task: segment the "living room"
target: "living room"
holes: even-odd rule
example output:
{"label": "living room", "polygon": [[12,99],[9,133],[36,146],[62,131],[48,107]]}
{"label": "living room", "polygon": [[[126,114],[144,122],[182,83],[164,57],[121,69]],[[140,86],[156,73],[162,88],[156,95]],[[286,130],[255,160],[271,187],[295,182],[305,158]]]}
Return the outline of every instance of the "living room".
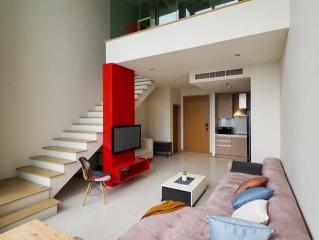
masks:
{"label": "living room", "polygon": [[[313,127],[318,114],[313,108],[319,87],[315,72],[318,65],[318,47],[319,33],[317,28],[319,4],[314,0],[304,3],[292,0],[208,1],[138,1],[129,3],[124,0],[69,1],[5,0],[0,2],[1,51],[0,68],[1,153],[0,170],[0,239],[50,239],[151,239],[319,239],[319,218],[313,203],[318,200],[316,173],[318,166],[317,129]],[[120,22],[123,11],[113,11],[119,7],[114,2],[124,4],[126,13],[133,11],[130,22]]]}

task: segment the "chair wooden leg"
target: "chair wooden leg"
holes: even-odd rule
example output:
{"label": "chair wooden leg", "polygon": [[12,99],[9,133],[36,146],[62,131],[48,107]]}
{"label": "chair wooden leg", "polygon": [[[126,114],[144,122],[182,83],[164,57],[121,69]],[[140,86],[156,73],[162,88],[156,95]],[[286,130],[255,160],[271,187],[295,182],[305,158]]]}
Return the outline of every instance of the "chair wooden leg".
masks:
{"label": "chair wooden leg", "polygon": [[104,204],[106,204],[104,193],[104,189],[103,182],[100,182],[100,186],[103,200]]}
{"label": "chair wooden leg", "polygon": [[86,192],[85,197],[83,203],[83,207],[84,205],[86,200],[89,193],[90,193],[91,189],[91,182],[89,182]]}

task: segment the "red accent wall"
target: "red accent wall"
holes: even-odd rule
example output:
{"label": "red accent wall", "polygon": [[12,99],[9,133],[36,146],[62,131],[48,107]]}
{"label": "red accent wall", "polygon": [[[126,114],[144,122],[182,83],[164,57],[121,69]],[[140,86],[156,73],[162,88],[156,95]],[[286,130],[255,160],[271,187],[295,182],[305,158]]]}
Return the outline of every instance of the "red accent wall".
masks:
{"label": "red accent wall", "polygon": [[[137,161],[135,158],[135,152],[133,151],[112,155],[112,126],[135,125],[135,109],[134,86],[134,71],[118,65],[116,64],[104,64],[103,67],[103,127],[103,171],[111,173],[112,178],[111,182],[107,183],[110,186],[121,183],[124,179],[120,172],[121,168],[129,167],[133,168],[129,175],[126,176],[127,179],[136,175],[145,168],[149,169],[149,162],[143,164],[141,160]],[[140,166],[133,166],[137,164]]]}

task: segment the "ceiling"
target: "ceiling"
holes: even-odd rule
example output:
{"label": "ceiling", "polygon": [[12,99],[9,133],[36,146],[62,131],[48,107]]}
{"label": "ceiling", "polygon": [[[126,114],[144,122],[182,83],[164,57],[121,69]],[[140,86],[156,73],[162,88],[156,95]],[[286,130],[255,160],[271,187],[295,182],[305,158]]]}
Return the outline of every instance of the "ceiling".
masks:
{"label": "ceiling", "polygon": [[199,82],[195,83],[197,84],[192,84],[192,85],[207,91],[213,91],[217,93],[232,92],[249,92],[250,90],[250,78],[248,77],[243,77],[241,78],[233,78],[225,79],[211,80]]}
{"label": "ceiling", "polygon": [[[136,74],[155,80],[160,85],[169,85],[176,88],[188,88],[192,86],[189,83],[189,72],[209,68],[219,70],[226,68],[242,67],[246,65],[250,65],[280,59],[283,52],[287,35],[287,29],[274,31],[223,42],[168,53],[130,61],[119,63],[123,66],[136,70]],[[239,53],[241,56],[234,56]],[[156,47],[156,42],[153,46]]]}

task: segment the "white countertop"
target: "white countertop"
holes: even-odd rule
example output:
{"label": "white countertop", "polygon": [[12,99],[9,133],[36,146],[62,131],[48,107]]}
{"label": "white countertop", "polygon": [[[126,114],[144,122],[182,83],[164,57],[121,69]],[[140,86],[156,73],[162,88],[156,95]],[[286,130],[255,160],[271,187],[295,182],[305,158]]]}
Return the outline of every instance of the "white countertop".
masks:
{"label": "white countertop", "polygon": [[216,134],[216,136],[227,137],[238,137],[247,138],[247,134]]}

